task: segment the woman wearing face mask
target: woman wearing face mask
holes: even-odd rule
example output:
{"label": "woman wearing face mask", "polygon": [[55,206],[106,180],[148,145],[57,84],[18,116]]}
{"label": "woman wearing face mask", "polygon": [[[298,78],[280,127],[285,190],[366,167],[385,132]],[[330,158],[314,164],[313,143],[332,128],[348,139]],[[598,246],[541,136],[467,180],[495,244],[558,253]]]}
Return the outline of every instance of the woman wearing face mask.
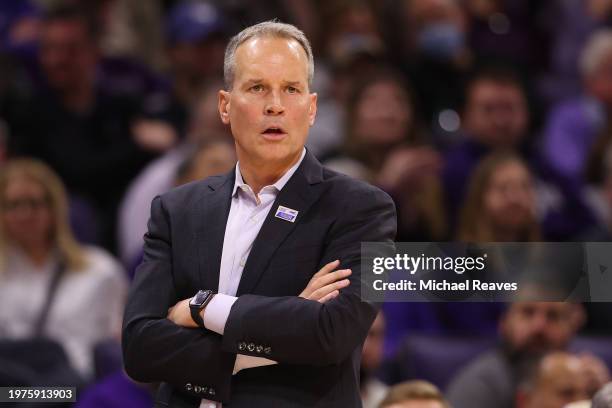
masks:
{"label": "woman wearing face mask", "polygon": [[434,137],[438,138],[437,143],[443,145],[447,143],[444,133],[451,133],[456,130],[445,126],[443,112],[450,110],[457,112],[460,105],[464,79],[473,66],[472,53],[466,40],[467,20],[464,12],[457,0],[405,0],[403,9],[406,47],[403,54],[403,68],[408,76],[413,80],[420,102],[420,106],[426,120],[438,125],[434,127]]}
{"label": "woman wearing face mask", "polygon": [[117,261],[101,249],[82,246],[75,241],[67,219],[67,201],[64,188],[59,178],[44,164],[35,160],[19,159],[7,163],[0,172],[0,338],[13,340],[39,338],[49,338],[63,347],[70,363],[85,379],[93,373],[93,348],[98,342],[118,336],[124,298],[127,288],[125,274]]}
{"label": "woman wearing face mask", "polygon": [[460,226],[458,233],[458,239],[465,242],[515,242],[536,241],[540,240],[540,226],[535,213],[535,196],[532,176],[528,167],[520,157],[511,152],[503,152],[490,155],[481,162],[473,174],[461,214]]}
{"label": "woman wearing face mask", "polygon": [[439,240],[445,238],[446,228],[439,178],[441,163],[439,154],[429,146],[423,143],[424,136],[419,128],[412,95],[402,77],[394,71],[382,69],[377,72],[369,75],[365,81],[359,82],[350,99],[347,115],[347,130],[341,154],[325,162],[327,166],[348,175],[365,180],[381,187],[393,197],[398,210],[398,241]]}

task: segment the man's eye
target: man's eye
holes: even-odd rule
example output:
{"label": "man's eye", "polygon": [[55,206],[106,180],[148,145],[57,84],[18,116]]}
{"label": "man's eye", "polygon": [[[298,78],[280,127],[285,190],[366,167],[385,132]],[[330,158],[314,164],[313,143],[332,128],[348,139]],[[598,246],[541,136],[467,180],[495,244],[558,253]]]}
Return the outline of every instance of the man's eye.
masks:
{"label": "man's eye", "polygon": [[296,93],[300,92],[299,91],[296,87],[290,86],[287,88],[287,92],[291,94]]}
{"label": "man's eye", "polygon": [[262,85],[255,85],[251,87],[251,90],[255,92],[260,92],[264,90],[262,89],[264,89]]}

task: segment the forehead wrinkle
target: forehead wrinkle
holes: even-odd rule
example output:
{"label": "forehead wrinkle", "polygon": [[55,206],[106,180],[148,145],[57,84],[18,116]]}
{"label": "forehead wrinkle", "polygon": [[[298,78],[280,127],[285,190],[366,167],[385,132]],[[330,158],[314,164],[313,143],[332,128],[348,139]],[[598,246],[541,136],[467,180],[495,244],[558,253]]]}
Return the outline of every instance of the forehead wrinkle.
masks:
{"label": "forehead wrinkle", "polygon": [[[302,64],[305,79],[296,81],[296,83],[308,83],[308,59],[306,53],[301,46],[296,40],[279,37],[255,37],[240,45],[236,51],[235,66],[237,76],[240,71],[247,71],[255,72],[249,76],[263,79],[268,75],[262,75],[259,73],[269,74],[271,69],[282,68],[281,72],[285,75],[287,70],[287,54],[280,50],[277,52],[270,52],[272,47],[269,43],[262,46],[259,45],[267,41],[281,40],[290,50],[289,54],[292,61],[289,66],[290,69],[297,64]],[[284,80],[290,82],[295,80]],[[263,55],[265,53],[270,55]]]}

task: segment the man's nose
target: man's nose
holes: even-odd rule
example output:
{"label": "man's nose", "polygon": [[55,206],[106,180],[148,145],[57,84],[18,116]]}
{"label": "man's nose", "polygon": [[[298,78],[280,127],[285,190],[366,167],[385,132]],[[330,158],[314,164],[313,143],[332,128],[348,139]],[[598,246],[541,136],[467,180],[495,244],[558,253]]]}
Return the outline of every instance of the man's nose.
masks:
{"label": "man's nose", "polygon": [[547,321],[546,316],[545,316],[541,314],[537,314],[532,318],[531,325],[533,331],[542,332],[546,330],[547,326]]}
{"label": "man's nose", "polygon": [[279,115],[284,113],[284,107],[282,103],[281,98],[278,92],[271,92],[269,98],[266,102],[265,109],[265,113],[268,115]]}

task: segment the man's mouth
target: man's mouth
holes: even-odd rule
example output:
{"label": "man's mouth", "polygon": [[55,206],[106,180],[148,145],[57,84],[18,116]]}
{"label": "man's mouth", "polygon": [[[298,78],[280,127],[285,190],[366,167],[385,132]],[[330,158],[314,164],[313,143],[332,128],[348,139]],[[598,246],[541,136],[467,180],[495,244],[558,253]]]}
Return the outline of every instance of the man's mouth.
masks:
{"label": "man's mouth", "polygon": [[270,127],[266,129],[265,129],[263,133],[264,134],[283,134],[285,133],[282,128],[278,127]]}
{"label": "man's mouth", "polygon": [[282,138],[286,135],[286,133],[283,128],[271,126],[271,127],[266,128],[262,133],[266,139],[270,139],[274,140]]}

